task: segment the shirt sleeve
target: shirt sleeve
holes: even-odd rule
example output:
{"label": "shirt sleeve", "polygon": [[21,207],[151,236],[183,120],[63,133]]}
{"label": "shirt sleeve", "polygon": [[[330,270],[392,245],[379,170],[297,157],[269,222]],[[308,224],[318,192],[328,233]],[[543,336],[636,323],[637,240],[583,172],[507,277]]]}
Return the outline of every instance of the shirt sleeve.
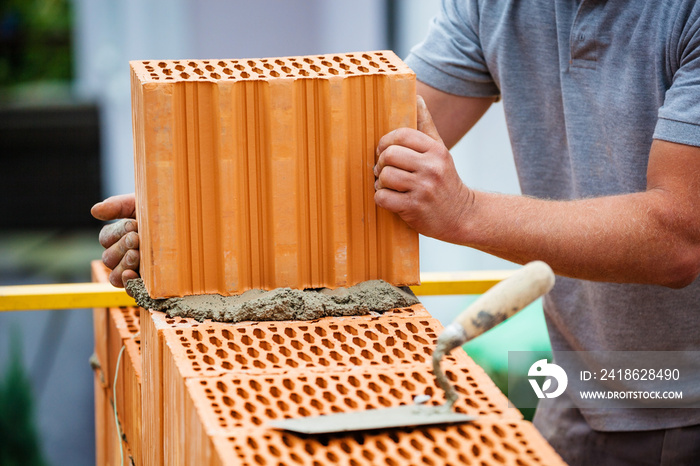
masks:
{"label": "shirt sleeve", "polygon": [[683,22],[677,43],[674,39],[671,43],[679,44],[677,49],[672,51],[677,57],[678,68],[673,77],[672,83],[665,95],[664,102],[658,113],[658,119],[653,138],[689,145],[700,146],[700,8],[696,7],[689,19]]}
{"label": "shirt sleeve", "polygon": [[405,61],[415,72],[419,80],[437,89],[454,95],[476,97],[499,97],[500,92],[488,69],[479,39],[478,30],[479,14],[477,0],[443,0],[440,11],[432,21],[427,35],[423,42],[413,48]]}

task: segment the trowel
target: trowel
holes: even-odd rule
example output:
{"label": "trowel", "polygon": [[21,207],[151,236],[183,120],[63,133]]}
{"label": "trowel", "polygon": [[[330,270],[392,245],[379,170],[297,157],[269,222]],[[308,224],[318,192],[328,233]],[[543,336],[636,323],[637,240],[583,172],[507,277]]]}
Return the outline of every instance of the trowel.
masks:
{"label": "trowel", "polygon": [[269,421],[267,425],[274,428],[305,434],[317,434],[429,425],[462,423],[474,420],[476,416],[455,412],[452,407],[458,398],[458,394],[443,372],[441,366],[441,361],[444,355],[495,326],[510,317],[553,288],[555,278],[551,269],[545,262],[535,261],[529,263],[504,280],[495,285],[472,304],[440,333],[432,358],[432,366],[437,385],[446,392],[446,402],[441,405],[428,405],[429,395],[416,395],[413,404],[387,408]]}

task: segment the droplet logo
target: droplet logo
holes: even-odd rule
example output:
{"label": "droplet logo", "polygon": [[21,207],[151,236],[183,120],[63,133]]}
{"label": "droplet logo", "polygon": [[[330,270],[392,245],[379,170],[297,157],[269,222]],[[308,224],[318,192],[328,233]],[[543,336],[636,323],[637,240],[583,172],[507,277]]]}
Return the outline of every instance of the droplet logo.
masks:
{"label": "droplet logo", "polygon": [[[545,398],[554,398],[560,396],[566,389],[568,382],[568,378],[564,370],[556,364],[552,363],[548,363],[546,359],[542,359],[535,362],[530,368],[528,372],[528,377],[533,377],[542,376],[546,377],[541,388],[536,379],[528,379],[537,397],[541,399]],[[553,391],[549,392],[552,387],[552,379],[556,379],[556,387]]]}

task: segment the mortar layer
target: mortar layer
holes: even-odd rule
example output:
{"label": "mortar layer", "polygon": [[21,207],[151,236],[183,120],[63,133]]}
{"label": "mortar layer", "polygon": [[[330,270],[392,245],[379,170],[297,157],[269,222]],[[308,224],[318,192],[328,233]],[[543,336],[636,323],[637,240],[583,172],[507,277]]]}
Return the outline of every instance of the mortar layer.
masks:
{"label": "mortar layer", "polygon": [[348,288],[299,290],[288,288],[280,288],[269,291],[255,289],[236,296],[224,296],[216,294],[196,295],[163,299],[151,299],[141,278],[127,281],[126,288],[140,307],[165,312],[171,317],[190,317],[202,321],[206,319],[223,322],[290,320],[311,320],[329,316],[342,316],[365,315],[371,312],[384,312],[391,309],[411,306],[420,302],[411,292],[394,286],[382,280],[374,280],[363,282]]}

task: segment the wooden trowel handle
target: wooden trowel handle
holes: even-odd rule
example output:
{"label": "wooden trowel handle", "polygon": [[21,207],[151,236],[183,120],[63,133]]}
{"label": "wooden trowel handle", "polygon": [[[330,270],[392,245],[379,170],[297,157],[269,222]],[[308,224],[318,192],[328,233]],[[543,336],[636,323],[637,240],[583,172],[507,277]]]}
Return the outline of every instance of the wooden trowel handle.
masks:
{"label": "wooden trowel handle", "polygon": [[545,262],[535,261],[527,264],[509,277],[495,285],[472,304],[441,332],[438,338],[436,347],[432,356],[433,371],[438,385],[446,392],[445,410],[450,410],[459,396],[443,373],[440,364],[443,356],[455,348],[490,329],[510,317],[541,296],[547,293],[553,287],[555,279],[553,271]]}
{"label": "wooden trowel handle", "polygon": [[476,337],[512,316],[531,303],[551,290],[555,281],[555,277],[551,268],[545,263],[541,261],[535,261],[527,264],[512,275],[494,286],[480,297],[456,318],[454,322],[463,328],[467,336],[466,342]]}
{"label": "wooden trowel handle", "polygon": [[548,265],[541,261],[535,261],[527,264],[507,278],[494,286],[473,303],[454,320],[452,324],[448,325],[438,339],[438,346],[441,340],[452,340],[444,346],[445,353],[480,335],[513,315],[553,288],[555,278],[554,273]]}

